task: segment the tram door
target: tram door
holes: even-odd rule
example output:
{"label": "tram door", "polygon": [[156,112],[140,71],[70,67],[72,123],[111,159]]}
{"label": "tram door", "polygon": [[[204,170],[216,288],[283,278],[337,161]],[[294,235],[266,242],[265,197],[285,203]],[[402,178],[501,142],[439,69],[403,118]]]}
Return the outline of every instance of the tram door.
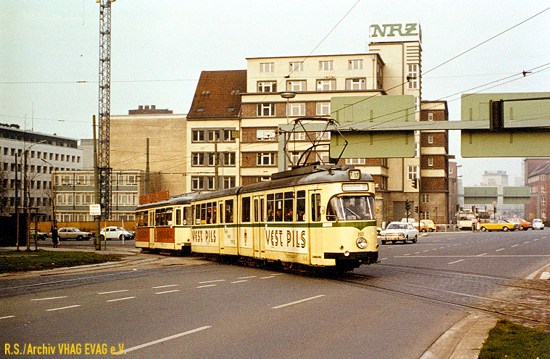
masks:
{"label": "tram door", "polygon": [[253,216],[252,220],[253,228],[253,249],[255,258],[265,258],[265,253],[264,242],[262,239],[265,234],[264,222],[265,223],[263,207],[264,209],[264,198],[257,196],[253,196]]}

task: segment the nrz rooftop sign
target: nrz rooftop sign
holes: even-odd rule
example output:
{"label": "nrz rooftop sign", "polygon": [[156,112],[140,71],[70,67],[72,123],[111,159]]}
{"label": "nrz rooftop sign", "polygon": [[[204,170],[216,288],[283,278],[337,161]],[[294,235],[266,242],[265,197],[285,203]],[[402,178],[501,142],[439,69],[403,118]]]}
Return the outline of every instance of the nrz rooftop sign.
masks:
{"label": "nrz rooftop sign", "polygon": [[409,41],[417,41],[421,42],[421,31],[420,24],[416,23],[409,23],[403,24],[399,23],[397,24],[374,24],[370,26],[370,38],[377,42],[385,41],[386,42]]}

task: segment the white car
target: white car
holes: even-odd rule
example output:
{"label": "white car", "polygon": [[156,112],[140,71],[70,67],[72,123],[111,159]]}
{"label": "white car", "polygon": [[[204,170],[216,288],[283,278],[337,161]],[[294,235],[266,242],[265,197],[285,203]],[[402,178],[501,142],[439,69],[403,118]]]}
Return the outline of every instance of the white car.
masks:
{"label": "white car", "polygon": [[390,241],[394,242],[399,241],[403,241],[404,244],[408,241],[413,241],[411,242],[416,243],[420,232],[416,229],[412,223],[400,222],[390,222],[384,231],[383,229],[380,233],[380,237],[382,244],[386,244],[386,242]]}
{"label": "white car", "polygon": [[543,230],[544,228],[544,222],[540,219],[533,219],[532,224],[532,229],[534,230],[538,229]]}
{"label": "white car", "polygon": [[108,240],[113,239],[117,239],[124,240],[122,239],[130,240],[134,238],[134,234],[129,231],[128,231],[121,227],[113,226],[109,226],[104,228],[100,231],[100,238],[102,241],[106,239]]}

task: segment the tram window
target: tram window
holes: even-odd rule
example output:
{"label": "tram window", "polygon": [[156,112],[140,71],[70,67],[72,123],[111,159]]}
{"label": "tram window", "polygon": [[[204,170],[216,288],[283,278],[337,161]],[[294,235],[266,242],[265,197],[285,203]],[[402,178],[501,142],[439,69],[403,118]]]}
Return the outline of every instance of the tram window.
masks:
{"label": "tram window", "polygon": [[224,204],[225,203],[221,202],[219,204],[219,210],[220,208],[219,215],[220,216],[219,221],[221,223],[226,223],[225,217]]}
{"label": "tram window", "polygon": [[276,193],[275,196],[275,221],[280,222],[283,220],[283,193]]}
{"label": "tram window", "polygon": [[321,219],[321,198],[320,194],[316,193],[311,195],[311,220],[315,222],[320,221]]}
{"label": "tram window", "polygon": [[254,216],[254,222],[259,222],[259,203],[258,199],[254,199],[254,212],[253,210]]}
{"label": "tram window", "polygon": [[215,202],[211,202],[206,204],[206,212],[205,223],[209,224],[213,224],[217,223],[217,209],[216,204]]}
{"label": "tram window", "polygon": [[274,221],[275,207],[274,194],[268,194],[267,197],[267,221],[270,222]]}
{"label": "tram window", "polygon": [[264,200],[262,197],[260,200],[260,222],[264,222]]}
{"label": "tram window", "polygon": [[305,191],[297,191],[296,208],[297,217],[296,220],[300,222],[306,221],[305,220],[305,206],[306,202]]}
{"label": "tram window", "polygon": [[180,208],[179,208],[177,209],[176,210],[176,214],[175,212],[176,219],[175,224],[177,225],[181,225],[181,214],[182,212]]}
{"label": "tram window", "polygon": [[183,208],[183,224],[186,225],[191,224],[192,222],[192,214],[191,207],[188,206]]}
{"label": "tram window", "polygon": [[207,212],[207,207],[206,203],[202,203],[200,206],[200,214],[199,218],[200,220],[200,224],[206,224]]}
{"label": "tram window", "polygon": [[234,223],[233,207],[233,200],[226,200],[225,203],[225,222],[228,223]]}
{"label": "tram window", "polygon": [[283,201],[284,206],[283,210],[284,214],[284,221],[287,222],[292,222],[293,220],[294,195],[294,192],[285,192],[284,195],[284,203]]}
{"label": "tram window", "polygon": [[243,197],[242,200],[242,222],[250,222],[250,197]]}

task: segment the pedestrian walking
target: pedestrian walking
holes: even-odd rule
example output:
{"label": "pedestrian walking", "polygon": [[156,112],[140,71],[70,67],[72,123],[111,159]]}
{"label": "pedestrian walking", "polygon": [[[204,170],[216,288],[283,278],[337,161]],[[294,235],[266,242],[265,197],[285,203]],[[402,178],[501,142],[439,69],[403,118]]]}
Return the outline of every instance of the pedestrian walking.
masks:
{"label": "pedestrian walking", "polygon": [[51,233],[52,237],[53,247],[56,248],[57,248],[59,243],[58,232],[57,228],[54,226],[52,229]]}

